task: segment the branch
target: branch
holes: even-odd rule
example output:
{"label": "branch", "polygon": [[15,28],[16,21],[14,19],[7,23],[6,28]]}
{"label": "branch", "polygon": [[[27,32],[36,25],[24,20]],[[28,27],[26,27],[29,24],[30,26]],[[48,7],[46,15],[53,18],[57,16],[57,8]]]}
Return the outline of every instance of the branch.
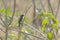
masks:
{"label": "branch", "polygon": [[32,6],[33,5],[30,5],[25,12],[25,16],[29,10]]}
{"label": "branch", "polygon": [[[19,31],[22,33],[28,35],[35,37],[39,39],[43,39],[41,38],[36,36],[28,33],[23,32]],[[8,30],[12,30],[18,32],[19,30],[8,29]]]}
{"label": "branch", "polygon": [[37,16],[36,15],[36,10],[35,12],[36,9],[35,0],[32,0],[33,6],[34,14],[33,12],[33,17]]}
{"label": "branch", "polygon": [[42,0],[40,0],[41,7],[43,8],[43,11],[46,11],[43,4],[42,5]]}
{"label": "branch", "polygon": [[48,4],[48,7],[49,9],[52,13],[54,15],[52,6],[51,5],[50,0],[47,0]]}
{"label": "branch", "polygon": [[35,26],[32,26],[29,24],[25,22],[24,24],[28,26],[38,32],[45,38],[47,38],[46,35],[41,32],[35,28],[33,27]]}
{"label": "branch", "polygon": [[43,39],[41,38],[36,36],[28,33],[22,32],[24,34],[32,36],[39,39]]}
{"label": "branch", "polygon": [[59,8],[60,4],[60,0],[58,2],[58,4],[57,9],[55,17],[57,17]]}
{"label": "branch", "polygon": [[5,33],[5,31],[2,31],[4,30],[0,28],[1,31]]}
{"label": "branch", "polygon": [[54,29],[53,28],[53,32],[55,39],[56,40],[57,40],[57,37],[55,33],[56,33]]}
{"label": "branch", "polygon": [[36,14],[36,9],[35,0],[32,0],[33,6],[33,19],[32,23],[35,24],[36,22],[36,18],[35,20]]}
{"label": "branch", "polygon": [[5,29],[5,24],[4,26],[1,22],[0,25],[4,27]]}
{"label": "branch", "polygon": [[6,27],[7,25],[2,18],[1,16],[0,19],[3,23]]}
{"label": "branch", "polygon": [[8,27],[12,22],[14,17],[16,5],[16,0],[14,0],[14,8],[12,16],[9,24],[8,23]]}
{"label": "branch", "polygon": [[7,4],[6,0],[4,0],[6,1],[2,0],[5,10],[7,8]]}
{"label": "branch", "polygon": [[2,40],[3,40],[1,37],[0,38]]}

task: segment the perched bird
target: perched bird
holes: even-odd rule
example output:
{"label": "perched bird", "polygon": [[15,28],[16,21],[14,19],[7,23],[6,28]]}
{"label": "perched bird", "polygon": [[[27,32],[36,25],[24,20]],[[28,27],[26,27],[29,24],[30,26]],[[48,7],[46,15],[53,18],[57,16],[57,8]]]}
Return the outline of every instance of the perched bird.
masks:
{"label": "perched bird", "polygon": [[19,27],[21,25],[24,18],[24,15],[22,14],[19,19],[18,24],[19,22]]}

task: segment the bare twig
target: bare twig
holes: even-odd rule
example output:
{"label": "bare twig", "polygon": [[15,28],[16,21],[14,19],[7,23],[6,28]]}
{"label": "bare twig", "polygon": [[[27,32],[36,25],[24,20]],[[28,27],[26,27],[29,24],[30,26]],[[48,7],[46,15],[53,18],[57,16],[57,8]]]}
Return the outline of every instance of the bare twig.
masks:
{"label": "bare twig", "polygon": [[41,7],[43,8],[43,11],[47,12],[46,11],[43,4],[42,5],[42,0],[40,0]]}
{"label": "bare twig", "polygon": [[7,2],[4,0],[2,0],[5,10],[7,7]]}
{"label": "bare twig", "polygon": [[56,33],[53,28],[53,32],[55,39],[56,40],[57,40],[57,37],[55,33]]}
{"label": "bare twig", "polygon": [[4,30],[0,28],[1,31],[5,33],[5,31],[2,31]]}
{"label": "bare twig", "polygon": [[0,25],[4,27],[4,26],[1,22]]}
{"label": "bare twig", "polygon": [[0,19],[3,23],[6,27],[6,24],[2,18],[1,16]]}
{"label": "bare twig", "polygon": [[36,36],[28,33],[22,32],[24,34],[32,36],[39,39],[43,39],[41,38]]}
{"label": "bare twig", "polygon": [[[25,35],[25,34],[28,35],[35,37],[39,39],[43,39],[41,38],[36,36],[28,33],[23,32],[19,31],[22,33]],[[8,29],[11,30],[18,32],[19,30]]]}
{"label": "bare twig", "polygon": [[14,0],[14,7],[12,16],[9,24],[8,24],[9,26],[12,22],[14,17],[16,5],[16,0]]}
{"label": "bare twig", "polygon": [[45,35],[41,32],[35,28],[34,27],[34,26],[29,25],[31,24],[25,23],[25,25],[26,25],[38,32],[45,38],[47,38],[46,35]]}
{"label": "bare twig", "polygon": [[26,37],[30,40],[33,40],[28,36]]}
{"label": "bare twig", "polygon": [[[3,19],[2,19],[2,15],[0,14],[0,19],[2,21],[2,23],[0,22],[0,25],[4,26],[5,25],[5,22],[3,21]],[[2,23],[4,23],[2,24]],[[3,25],[4,24],[4,25]]]}
{"label": "bare twig", "polygon": [[33,5],[30,5],[25,12],[25,17],[27,13],[32,6]]}
{"label": "bare twig", "polygon": [[5,33],[6,31],[5,36],[5,40],[9,40],[7,39],[8,37],[8,26],[6,24],[6,28]]}
{"label": "bare twig", "polygon": [[32,0],[33,6],[33,24],[37,23],[36,22],[36,18],[35,20],[36,14],[36,9],[35,0]]}
{"label": "bare twig", "polygon": [[56,13],[55,17],[57,17],[60,5],[60,0],[58,0],[58,4]]}
{"label": "bare twig", "polygon": [[1,37],[0,38],[2,40],[3,40]]}
{"label": "bare twig", "polygon": [[33,12],[33,17],[37,16],[36,15],[36,10],[35,12],[36,9],[35,0],[32,0],[33,6],[34,14]]}
{"label": "bare twig", "polygon": [[46,0],[48,1],[48,5],[49,11],[51,11],[54,16],[54,14],[53,9],[51,5],[50,0]]}

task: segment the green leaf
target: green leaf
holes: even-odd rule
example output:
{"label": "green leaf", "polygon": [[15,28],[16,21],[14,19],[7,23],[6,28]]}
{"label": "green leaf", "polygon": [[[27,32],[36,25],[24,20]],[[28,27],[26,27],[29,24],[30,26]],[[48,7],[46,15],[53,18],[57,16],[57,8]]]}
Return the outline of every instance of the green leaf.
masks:
{"label": "green leaf", "polygon": [[12,13],[9,8],[6,9],[2,8],[1,10],[0,8],[0,13],[2,13],[4,14],[5,17],[7,13],[8,16],[12,14]]}
{"label": "green leaf", "polygon": [[1,10],[0,8],[0,13],[5,13],[5,9],[3,7]]}
{"label": "green leaf", "polygon": [[24,20],[26,22],[30,21],[29,20],[29,18],[25,17]]}
{"label": "green leaf", "polygon": [[57,32],[59,28],[57,26],[56,28]]}
{"label": "green leaf", "polygon": [[52,40],[53,36],[53,33],[52,32],[48,32],[47,36],[49,40]]}
{"label": "green leaf", "polygon": [[51,24],[52,26],[53,29],[55,26],[55,24]]}
{"label": "green leaf", "polygon": [[8,7],[6,10],[7,15],[12,15],[12,13]]}
{"label": "green leaf", "polygon": [[42,25],[46,25],[48,23],[48,19],[45,19],[42,21]]}
{"label": "green leaf", "polygon": [[43,12],[44,15],[47,15],[49,13],[47,12]]}
{"label": "green leaf", "polygon": [[34,31],[30,28],[26,28],[26,31],[32,34],[34,34]]}
{"label": "green leaf", "polygon": [[45,30],[45,26],[44,26],[41,28],[42,32],[46,31]]}
{"label": "green leaf", "polygon": [[58,20],[56,18],[55,22],[56,20],[57,27],[58,25]]}
{"label": "green leaf", "polygon": [[6,12],[9,14],[7,15],[11,15],[14,14],[10,11]]}
{"label": "green leaf", "polygon": [[40,16],[44,15],[43,14],[43,12],[40,12]]}
{"label": "green leaf", "polygon": [[17,38],[17,35],[12,33],[9,35],[14,38]]}

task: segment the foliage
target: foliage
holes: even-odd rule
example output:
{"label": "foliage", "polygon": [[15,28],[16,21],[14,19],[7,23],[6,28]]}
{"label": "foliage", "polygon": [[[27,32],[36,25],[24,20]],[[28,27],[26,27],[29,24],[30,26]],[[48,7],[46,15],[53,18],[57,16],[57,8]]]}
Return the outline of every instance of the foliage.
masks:
{"label": "foliage", "polygon": [[[53,29],[56,29],[58,32],[58,21],[54,15],[50,12],[42,12],[41,11],[40,16],[43,20],[42,21],[42,28],[41,28],[44,33],[45,31],[45,29],[46,31],[48,30],[48,31],[47,36],[49,40],[52,40],[54,34],[53,33],[53,32],[52,33],[51,31],[52,28],[52,31],[53,31]],[[49,31],[48,29],[46,30],[46,29],[48,26],[48,25],[52,25],[49,27],[51,28]]]}
{"label": "foliage", "polygon": [[52,32],[48,32],[47,36],[49,40],[52,40],[53,36],[53,33]]}
{"label": "foliage", "polygon": [[10,37],[15,38],[17,38],[17,35],[12,33],[10,33]]}
{"label": "foliage", "polygon": [[26,16],[24,19],[25,22],[28,22],[29,20],[28,16],[27,18]]}

